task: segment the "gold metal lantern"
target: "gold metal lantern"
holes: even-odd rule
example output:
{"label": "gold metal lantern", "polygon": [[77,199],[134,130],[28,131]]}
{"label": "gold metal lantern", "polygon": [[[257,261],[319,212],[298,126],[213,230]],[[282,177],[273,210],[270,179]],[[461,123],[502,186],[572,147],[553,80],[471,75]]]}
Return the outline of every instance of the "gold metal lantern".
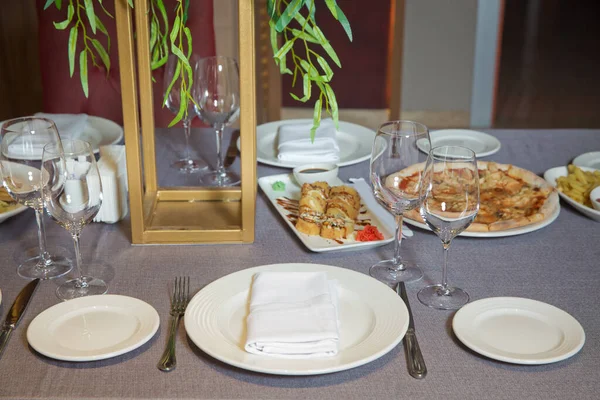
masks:
{"label": "gold metal lantern", "polygon": [[240,86],[241,174],[241,183],[239,187],[226,188],[184,187],[159,187],[157,179],[155,137],[149,43],[148,0],[134,0],[134,9],[129,8],[127,1],[115,0],[116,16],[128,177],[132,240],[133,244],[247,243],[254,242],[256,191],[256,140],[254,2],[250,0],[239,0],[239,48]]}

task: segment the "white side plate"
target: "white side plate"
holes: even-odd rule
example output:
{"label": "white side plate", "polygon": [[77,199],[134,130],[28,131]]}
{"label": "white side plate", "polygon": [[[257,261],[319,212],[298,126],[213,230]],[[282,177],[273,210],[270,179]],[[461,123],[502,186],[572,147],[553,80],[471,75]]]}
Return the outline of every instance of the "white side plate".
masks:
{"label": "white side plate", "polygon": [[[558,191],[560,198],[572,206],[580,212],[588,217],[597,221],[600,221],[600,211],[596,210],[592,208],[579,203],[572,199],[568,196],[560,191]],[[567,167],[562,167],[558,167],[552,168],[548,170],[544,173],[544,179],[550,184],[556,188],[556,179],[559,177],[568,175]],[[585,171],[595,171],[595,168],[579,167]]]}
{"label": "white side plate", "polygon": [[600,169],[600,151],[585,153],[575,158],[572,163],[573,164],[580,167],[587,167],[589,168]]}
{"label": "white side plate", "polygon": [[138,299],[119,295],[100,295],[79,298],[61,303],[47,309],[34,318],[27,330],[27,340],[34,350],[48,357],[61,360],[78,362],[100,360],[118,356],[138,348],[152,338],[158,329],[160,320],[157,311],[150,305]]}
{"label": "white side plate", "polygon": [[[319,236],[313,236],[302,233],[297,230],[292,220],[296,214],[289,211],[281,204],[279,204],[278,199],[284,199],[299,200],[301,196],[300,192],[300,188],[294,179],[292,174],[282,174],[259,178],[258,183],[261,188],[282,218],[301,241],[309,250],[316,252],[323,252],[349,250],[363,250],[384,245],[394,240],[395,227],[386,223],[366,206],[364,200],[361,199],[361,214],[359,214],[359,220],[370,220],[370,224],[377,227],[379,231],[383,234],[385,240],[364,242],[343,239],[338,241],[331,239],[326,239]],[[285,191],[273,191],[272,184],[278,181],[285,183]],[[342,181],[337,178],[332,182],[332,186],[343,185]],[[368,194],[361,192],[361,198]],[[363,229],[359,225],[356,229]],[[372,196],[371,192],[368,195]]]}
{"label": "white side plate", "polygon": [[[339,121],[339,130],[336,137],[340,151],[340,160],[338,164],[339,167],[350,165],[364,161],[370,158],[373,143],[376,133],[371,129],[355,124],[347,122]],[[277,134],[279,126],[283,124],[311,124],[313,120],[307,119],[296,119],[294,120],[286,120],[276,121],[260,125],[256,128],[257,152],[257,160],[262,163],[278,167],[293,168],[299,165],[294,163],[284,162],[279,161],[277,157]],[[240,148],[240,138],[237,142],[238,151]]]}
{"label": "white side plate", "polygon": [[506,362],[520,364],[548,364],[566,359],[577,353],[585,343],[585,333],[578,321],[565,311],[551,305],[531,299],[508,297],[498,297],[479,300],[466,305],[457,312],[453,319],[453,330],[460,341],[474,351],[490,358]]}
{"label": "white side plate", "polygon": [[[444,130],[438,130],[430,132],[430,137],[433,147],[442,146],[461,146],[466,147],[474,151],[477,157],[484,157],[494,154],[500,150],[501,144],[499,140],[493,136],[486,133],[472,130],[460,129],[446,129]],[[430,149],[426,140],[419,140],[417,143],[418,148],[423,152],[428,153]]]}
{"label": "white side plate", "polygon": [[[236,272],[214,281],[196,294],[187,307],[184,320],[188,336],[205,353],[223,362],[243,369],[270,374],[291,375],[310,375],[330,373],[360,366],[379,358],[395,347],[402,339],[408,327],[408,311],[402,299],[384,284],[366,275],[354,271],[326,265],[291,263],[256,267]],[[261,271],[325,271],[329,279],[337,279],[339,286],[340,350],[337,356],[306,359],[285,359],[247,353],[244,349],[248,300],[253,275]]]}

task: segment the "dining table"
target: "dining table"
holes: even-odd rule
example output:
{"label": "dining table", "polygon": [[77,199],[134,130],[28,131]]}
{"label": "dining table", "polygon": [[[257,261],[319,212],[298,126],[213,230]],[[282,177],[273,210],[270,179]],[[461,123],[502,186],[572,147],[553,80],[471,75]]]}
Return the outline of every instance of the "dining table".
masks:
{"label": "dining table", "polygon": [[[64,278],[42,281],[0,359],[0,398],[5,399],[462,399],[596,399],[600,397],[600,224],[561,201],[560,215],[548,226],[522,235],[488,238],[458,236],[452,243],[448,265],[449,282],[469,292],[471,302],[486,298],[513,297],[532,299],[558,307],[573,316],[585,330],[585,342],[580,351],[565,360],[541,365],[522,365],[494,360],[469,349],[454,334],[452,323],[456,311],[442,311],[426,307],[417,300],[418,290],[441,279],[442,246],[439,238],[428,230],[412,227],[414,235],[402,240],[401,255],[418,263],[425,275],[420,281],[406,283],[419,343],[429,372],[423,380],[410,377],[402,343],[369,363],[335,373],[291,376],[260,373],[232,366],[207,355],[189,337],[181,322],[176,339],[177,368],[167,373],[156,368],[167,341],[171,290],[175,276],[189,276],[193,295],[218,278],[252,267],[282,263],[310,263],[342,267],[368,276],[370,266],[393,255],[393,243],[369,249],[318,253],[309,251],[291,230],[261,190],[257,189],[254,242],[250,244],[132,245],[129,218],[113,224],[93,223],[83,229],[81,244],[84,270],[108,282],[109,293],[133,297],[154,306],[160,317],[160,329],[147,343],[125,354],[99,361],[75,362],[56,360],[37,353],[27,342],[27,327],[39,313],[61,302],[54,292]],[[577,155],[600,149],[600,129],[481,129],[501,141],[500,151],[482,159],[515,165],[541,175],[550,168],[569,164]],[[17,276],[16,267],[37,246],[36,219],[31,209],[0,223],[0,282],[2,319],[27,281]],[[198,185],[198,175],[183,175],[168,167],[183,143],[182,129],[156,129],[156,149],[160,186]],[[214,131],[206,128],[194,128],[190,142],[195,153],[215,165]],[[48,249],[74,255],[71,238],[63,228],[46,216]],[[345,182],[352,178],[368,178],[368,160],[340,168],[338,177]],[[257,177],[291,173],[291,169],[257,163]],[[223,144],[227,144],[232,130],[226,130]],[[239,156],[231,167],[239,171]]]}

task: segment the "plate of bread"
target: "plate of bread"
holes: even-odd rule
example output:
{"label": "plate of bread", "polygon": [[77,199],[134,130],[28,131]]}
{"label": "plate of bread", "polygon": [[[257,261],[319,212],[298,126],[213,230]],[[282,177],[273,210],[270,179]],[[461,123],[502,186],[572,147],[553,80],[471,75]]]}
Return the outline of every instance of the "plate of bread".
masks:
{"label": "plate of bread", "polygon": [[[365,204],[374,204],[364,197],[373,195],[367,192],[362,195],[351,185],[346,185],[338,178],[325,182],[306,183],[301,186],[297,183],[292,174],[282,174],[260,178],[257,182],[279,214],[300,240],[310,250],[316,252],[355,250],[381,246],[394,240],[395,227],[387,219],[374,212]],[[369,235],[363,234],[368,230]]]}

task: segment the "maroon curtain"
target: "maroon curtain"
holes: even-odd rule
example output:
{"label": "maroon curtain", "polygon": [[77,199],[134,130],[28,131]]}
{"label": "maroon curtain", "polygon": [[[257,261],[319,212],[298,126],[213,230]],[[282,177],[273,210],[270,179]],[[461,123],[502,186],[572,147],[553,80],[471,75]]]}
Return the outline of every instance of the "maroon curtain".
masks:
{"label": "maroon curtain", "polygon": [[[103,117],[121,124],[123,123],[120,87],[120,78],[115,21],[104,14],[96,2],[95,12],[101,18],[111,37],[110,53],[111,67],[108,77],[104,66],[97,67],[88,62],[89,97],[85,98],[81,87],[78,69],[79,55],[76,53],[76,66],[73,78],[69,77],[68,51],[67,47],[70,28],[59,32],[53,25],[53,21],[59,22],[66,19],[66,3],[59,12],[53,5],[43,11],[45,0],[36,0],[39,20],[39,48],[43,94],[43,112],[52,113],[83,113]],[[215,55],[215,43],[213,23],[213,0],[193,0],[190,4],[188,24],[192,33],[194,53],[203,57]],[[158,127],[165,127],[175,117],[170,111],[162,107],[163,68],[153,72],[156,83],[153,83],[155,120]],[[172,24],[176,0],[164,0],[166,9],[170,14]],[[103,1],[104,6],[114,16],[114,1]],[[107,41],[102,33],[98,38],[107,48]],[[79,34],[78,52],[82,49],[83,40]],[[199,124],[199,120],[195,118],[195,124]]]}

